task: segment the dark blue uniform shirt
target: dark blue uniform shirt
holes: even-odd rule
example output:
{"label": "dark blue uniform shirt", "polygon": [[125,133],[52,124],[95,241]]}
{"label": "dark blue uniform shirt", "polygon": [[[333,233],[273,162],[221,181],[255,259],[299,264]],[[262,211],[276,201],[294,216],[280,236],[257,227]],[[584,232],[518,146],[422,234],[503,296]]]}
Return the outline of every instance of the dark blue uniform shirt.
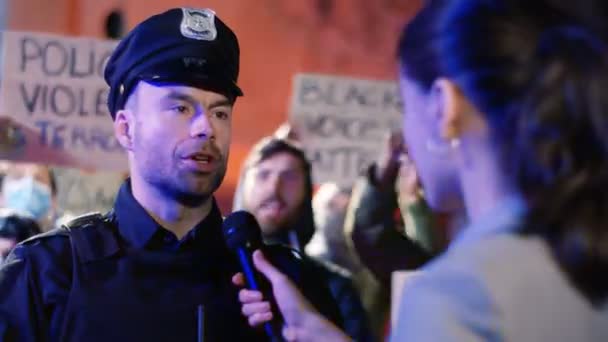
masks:
{"label": "dark blue uniform shirt", "polygon": [[[94,220],[83,219],[67,229],[50,232],[29,240],[17,246],[0,270],[0,341],[197,341],[197,309],[203,305],[206,341],[249,341],[266,340],[263,330],[251,329],[241,314],[237,288],[231,284],[231,276],[240,269],[225,245],[221,231],[222,217],[215,203],[209,215],[179,242],[174,234],[156,223],[133,197],[128,180],[120,189],[113,212],[103,217],[99,216]],[[341,326],[338,310],[324,283],[306,261],[297,257],[290,251],[282,248],[272,250],[273,262],[299,284],[305,295],[323,314]]]}

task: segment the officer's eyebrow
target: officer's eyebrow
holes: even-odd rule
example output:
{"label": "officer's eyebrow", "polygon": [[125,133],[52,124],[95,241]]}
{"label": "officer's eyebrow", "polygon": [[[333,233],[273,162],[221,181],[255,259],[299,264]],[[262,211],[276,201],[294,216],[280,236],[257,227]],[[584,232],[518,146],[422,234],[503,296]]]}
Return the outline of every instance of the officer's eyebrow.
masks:
{"label": "officer's eyebrow", "polygon": [[211,109],[218,107],[228,106],[231,107],[233,106],[233,101],[229,100],[231,99],[224,98],[222,99],[221,99],[211,102],[208,108]]}
{"label": "officer's eyebrow", "polygon": [[[182,93],[178,91],[172,90],[165,97],[166,99],[173,100],[184,101],[188,103],[193,106],[197,106],[200,102],[192,96],[187,94]],[[228,106],[232,107],[234,102],[227,98],[223,98],[214,101],[209,104],[208,109],[211,109],[219,107]]]}
{"label": "officer's eyebrow", "polygon": [[187,94],[181,93],[177,91],[173,90],[172,90],[165,96],[164,97],[165,99],[172,100],[184,101],[193,106],[197,106],[198,102],[195,98]]}

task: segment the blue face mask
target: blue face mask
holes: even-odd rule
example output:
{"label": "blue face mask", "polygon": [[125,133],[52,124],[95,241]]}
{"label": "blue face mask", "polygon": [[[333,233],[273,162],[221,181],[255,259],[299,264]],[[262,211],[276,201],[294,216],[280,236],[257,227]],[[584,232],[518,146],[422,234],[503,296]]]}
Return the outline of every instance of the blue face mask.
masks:
{"label": "blue face mask", "polygon": [[20,179],[5,179],[3,188],[4,206],[16,210],[26,213],[38,220],[44,217],[49,211],[51,207],[51,191],[48,186],[37,181],[32,177],[24,177]]}

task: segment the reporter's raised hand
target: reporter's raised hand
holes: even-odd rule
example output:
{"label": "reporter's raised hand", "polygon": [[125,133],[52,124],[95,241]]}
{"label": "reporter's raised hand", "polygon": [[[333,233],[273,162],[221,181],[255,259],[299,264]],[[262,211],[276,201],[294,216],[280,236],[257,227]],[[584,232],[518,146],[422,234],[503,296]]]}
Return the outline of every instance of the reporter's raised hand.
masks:
{"label": "reporter's raised hand", "polygon": [[[286,325],[283,330],[284,338],[288,341],[350,341],[348,337],[330,322],[319,314],[300,292],[290,279],[267,261],[260,250],[254,252],[253,256],[254,266],[271,282],[274,298],[284,319]],[[261,292],[243,289],[239,293],[239,299],[243,305],[242,312],[247,318],[250,326],[258,326],[273,319],[270,303],[264,300]],[[244,286],[244,277],[239,273],[233,277],[233,283],[238,286]]]}

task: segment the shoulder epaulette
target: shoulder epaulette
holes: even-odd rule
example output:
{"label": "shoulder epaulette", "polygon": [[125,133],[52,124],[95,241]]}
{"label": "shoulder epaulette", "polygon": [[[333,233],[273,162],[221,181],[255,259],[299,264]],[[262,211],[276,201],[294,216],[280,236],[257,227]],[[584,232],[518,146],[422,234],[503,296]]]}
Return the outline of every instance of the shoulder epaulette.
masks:
{"label": "shoulder epaulette", "polygon": [[98,212],[93,212],[84,214],[74,218],[63,225],[63,226],[69,230],[85,227],[94,224],[96,224],[104,220],[105,216]]}
{"label": "shoulder epaulette", "polygon": [[96,260],[113,255],[119,250],[117,239],[114,232],[112,221],[114,217],[114,213],[111,209],[106,215],[97,212],[89,213],[75,218],[63,225],[70,235],[74,249],[81,262],[87,262]]}

